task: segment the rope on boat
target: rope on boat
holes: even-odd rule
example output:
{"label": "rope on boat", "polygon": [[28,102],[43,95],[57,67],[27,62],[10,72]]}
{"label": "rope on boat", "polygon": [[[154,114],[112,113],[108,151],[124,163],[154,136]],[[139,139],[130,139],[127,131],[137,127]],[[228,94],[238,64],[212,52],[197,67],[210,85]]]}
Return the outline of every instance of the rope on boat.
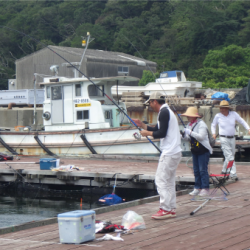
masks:
{"label": "rope on boat", "polygon": [[93,147],[92,146],[87,139],[85,135],[81,134],[83,135],[80,135],[80,137],[83,141],[84,143],[88,148],[91,152],[93,154],[97,154],[97,153]]}
{"label": "rope on boat", "polygon": [[34,137],[35,141],[36,140],[40,147],[44,149],[49,155],[53,156],[57,156],[57,155],[50,151],[40,140],[36,134]]}
{"label": "rope on boat", "polygon": [[19,154],[6,143],[4,141],[0,136],[0,143],[10,152],[14,155],[18,155]]}

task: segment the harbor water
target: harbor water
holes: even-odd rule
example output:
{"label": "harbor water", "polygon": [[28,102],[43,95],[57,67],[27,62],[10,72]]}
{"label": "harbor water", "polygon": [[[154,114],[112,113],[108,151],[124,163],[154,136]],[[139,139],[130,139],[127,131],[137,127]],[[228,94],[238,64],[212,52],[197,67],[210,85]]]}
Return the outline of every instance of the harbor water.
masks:
{"label": "harbor water", "polygon": [[[18,188],[10,186],[6,187],[0,185],[0,228],[23,224],[24,223],[41,220],[54,217],[61,213],[77,210],[89,210],[103,206],[97,201],[100,197],[106,194],[112,193],[112,189],[103,189],[96,193],[92,192],[87,194],[74,192],[74,190],[64,190],[60,193],[59,189],[49,193],[35,190],[23,189],[22,193]],[[133,190],[121,189],[117,189],[116,195],[117,194],[126,201],[124,202],[151,196],[157,193],[153,191],[138,190],[136,193]]]}

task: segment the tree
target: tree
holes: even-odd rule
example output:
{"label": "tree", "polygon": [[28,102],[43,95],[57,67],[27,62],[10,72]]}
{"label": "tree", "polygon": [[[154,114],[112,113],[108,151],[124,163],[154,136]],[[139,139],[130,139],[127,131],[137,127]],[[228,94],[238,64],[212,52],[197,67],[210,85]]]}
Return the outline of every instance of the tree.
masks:
{"label": "tree", "polygon": [[151,71],[147,70],[143,70],[143,74],[141,79],[140,80],[138,85],[140,86],[144,86],[146,85],[150,82],[155,82],[155,79],[159,77],[159,73],[157,73],[153,74]]}

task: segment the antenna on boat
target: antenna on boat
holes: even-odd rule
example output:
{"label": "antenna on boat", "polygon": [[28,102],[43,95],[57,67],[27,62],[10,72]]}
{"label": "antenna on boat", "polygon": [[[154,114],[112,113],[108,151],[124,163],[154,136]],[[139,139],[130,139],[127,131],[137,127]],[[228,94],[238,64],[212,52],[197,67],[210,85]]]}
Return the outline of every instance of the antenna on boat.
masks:
{"label": "antenna on boat", "polygon": [[78,69],[79,71],[84,57],[85,55],[85,53],[88,47],[89,43],[93,41],[95,38],[91,38],[90,33],[91,32],[87,32],[87,36],[86,37],[82,37],[82,46],[85,47],[81,60],[79,65]]}
{"label": "antenna on boat", "polygon": [[[84,76],[85,76],[80,70],[82,63],[84,57],[87,50],[88,46],[95,38],[91,38],[90,32],[87,32],[87,33],[86,37],[81,36],[82,40],[82,46],[85,47],[81,58],[80,62],[73,62],[71,63],[66,60],[64,60],[68,62],[67,63],[63,63],[62,65],[71,66],[73,67],[74,77],[77,78],[79,77],[79,72]],[[78,69],[77,67],[78,65]]]}

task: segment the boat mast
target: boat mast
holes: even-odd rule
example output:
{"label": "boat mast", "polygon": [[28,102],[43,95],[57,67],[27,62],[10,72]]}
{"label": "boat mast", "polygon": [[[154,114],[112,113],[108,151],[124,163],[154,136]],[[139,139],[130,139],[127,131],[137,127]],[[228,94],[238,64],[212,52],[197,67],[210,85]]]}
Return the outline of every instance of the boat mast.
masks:
{"label": "boat mast", "polygon": [[34,127],[36,124],[36,118],[37,114],[36,109],[36,80],[37,82],[36,78],[36,74],[34,74],[34,107],[33,122]]}
{"label": "boat mast", "polygon": [[[82,37],[82,46],[85,47],[84,51],[82,55],[81,60],[79,65],[78,70],[80,70],[83,59],[85,55],[87,49],[90,42],[91,42],[96,38],[91,38],[90,32],[87,32],[87,36],[86,37]],[[75,77],[79,77],[79,71],[75,70]]]}

